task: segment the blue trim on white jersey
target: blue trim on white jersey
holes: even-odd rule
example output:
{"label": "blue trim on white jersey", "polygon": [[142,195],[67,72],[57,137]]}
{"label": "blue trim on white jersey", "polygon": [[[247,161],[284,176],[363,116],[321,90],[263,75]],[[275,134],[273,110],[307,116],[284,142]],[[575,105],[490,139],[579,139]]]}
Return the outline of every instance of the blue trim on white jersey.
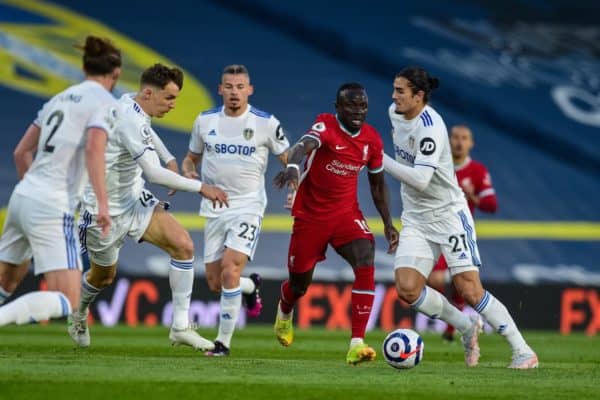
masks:
{"label": "blue trim on white jersey", "polygon": [[201,115],[208,115],[218,113],[223,109],[223,106],[219,106],[202,112]]}
{"label": "blue trim on white jersey", "polygon": [[431,164],[423,163],[416,163],[414,164],[415,166],[418,165],[423,166],[430,167],[434,169],[438,169],[436,168],[438,167]]}
{"label": "blue trim on white jersey", "polygon": [[433,121],[427,110],[425,110],[420,116],[421,119],[425,127],[430,126],[434,126]]}
{"label": "blue trim on white jersey", "polygon": [[257,244],[258,243],[258,239],[262,228],[262,225],[263,217],[259,217],[259,226],[257,227],[257,231],[255,234],[255,238],[252,244],[252,249],[251,247],[252,252],[254,252]]}
{"label": "blue trim on white jersey", "polygon": [[91,224],[92,220],[92,215],[85,209],[82,216],[82,223],[79,224],[79,237],[80,241],[81,249],[80,251],[82,255],[87,253],[87,227]]}
{"label": "blue trim on white jersey", "polygon": [[147,150],[155,151],[156,150],[153,147],[149,146],[146,147],[145,147],[143,151],[138,155],[133,158],[134,161],[140,158],[146,151]]}
{"label": "blue trim on white jersey", "polygon": [[273,115],[269,113],[258,109],[252,106],[250,108],[250,112],[260,117],[268,119]]}
{"label": "blue trim on white jersey", "polygon": [[469,247],[471,253],[472,261],[474,266],[481,266],[481,263],[477,256],[477,247],[474,239],[473,238],[473,231],[474,233],[473,227],[470,226],[468,219],[464,212],[465,211],[459,211],[458,214],[464,228],[467,234],[467,243]]}
{"label": "blue trim on white jersey", "polygon": [[65,238],[66,251],[67,259],[67,265],[68,269],[78,269],[77,256],[77,251],[75,238],[74,233],[74,216],[64,213],[63,216],[63,231]]}

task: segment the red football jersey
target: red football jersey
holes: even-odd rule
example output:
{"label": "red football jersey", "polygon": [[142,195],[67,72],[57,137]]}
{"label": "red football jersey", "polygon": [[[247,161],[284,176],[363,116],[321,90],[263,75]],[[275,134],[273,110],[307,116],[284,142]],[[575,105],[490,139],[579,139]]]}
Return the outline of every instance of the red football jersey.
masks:
{"label": "red football jersey", "polygon": [[359,210],[357,195],[358,176],[363,167],[367,166],[369,172],[376,173],[383,170],[383,144],[380,136],[374,127],[364,123],[358,133],[353,136],[342,127],[334,114],[320,114],[310,130],[305,134],[319,141],[320,145],[308,155],[301,174],[299,187],[293,204],[292,215],[296,217],[308,218],[329,219],[353,211]]}
{"label": "red football jersey", "polygon": [[[481,163],[468,158],[464,164],[458,167],[454,167],[457,178],[459,184],[464,191],[468,191],[469,186],[473,188],[474,192],[479,198],[480,202],[478,208],[485,212],[495,212],[497,202],[494,188],[493,188],[490,175],[485,166]],[[472,214],[475,208],[473,202],[468,199],[468,204]]]}

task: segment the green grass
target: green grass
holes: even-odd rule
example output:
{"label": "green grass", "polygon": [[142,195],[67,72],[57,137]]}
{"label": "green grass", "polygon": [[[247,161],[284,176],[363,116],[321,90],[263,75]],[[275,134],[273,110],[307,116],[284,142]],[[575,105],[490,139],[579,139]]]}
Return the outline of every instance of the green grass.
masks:
{"label": "green grass", "polygon": [[[271,326],[252,326],[237,332],[234,338],[231,357],[225,358],[209,358],[186,347],[170,347],[167,328],[92,327],[92,347],[88,349],[75,349],[66,333],[65,324],[56,323],[44,326],[5,327],[0,329],[0,399],[153,399],[165,398],[182,399],[369,399],[591,399],[600,397],[600,338],[580,335],[562,336],[553,333],[527,332],[526,337],[540,358],[540,370],[516,371],[505,369],[510,357],[509,348],[498,335],[481,337],[482,358],[479,367],[468,369],[464,366],[461,346],[443,344],[438,335],[424,335],[425,351],[423,362],[416,369],[399,371],[387,366],[379,353],[375,362],[354,367],[344,364],[349,332],[331,332],[320,329],[297,331],[295,344],[288,348],[282,348],[273,337]],[[377,331],[368,334],[368,342],[378,350],[385,333]],[[215,330],[202,330],[205,337],[213,337]]]}

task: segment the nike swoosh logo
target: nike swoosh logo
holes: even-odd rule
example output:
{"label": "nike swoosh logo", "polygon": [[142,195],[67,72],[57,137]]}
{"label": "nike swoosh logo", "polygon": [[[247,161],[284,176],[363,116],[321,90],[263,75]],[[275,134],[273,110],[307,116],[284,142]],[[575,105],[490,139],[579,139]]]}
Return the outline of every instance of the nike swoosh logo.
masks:
{"label": "nike swoosh logo", "polygon": [[421,346],[418,346],[416,349],[410,352],[406,353],[403,352],[399,354],[399,357],[403,359],[408,358],[415,354],[421,350]]}
{"label": "nike swoosh logo", "polygon": [[346,146],[342,146],[336,145],[335,148],[337,150],[342,150],[347,148]]}

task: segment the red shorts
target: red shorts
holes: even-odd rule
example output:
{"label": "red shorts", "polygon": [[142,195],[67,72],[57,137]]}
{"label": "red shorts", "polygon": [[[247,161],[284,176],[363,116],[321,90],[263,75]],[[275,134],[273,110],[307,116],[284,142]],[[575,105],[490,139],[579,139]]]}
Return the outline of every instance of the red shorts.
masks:
{"label": "red shorts", "polygon": [[446,261],[443,255],[441,255],[438,260],[433,269],[433,271],[444,271],[448,269],[448,266]]}
{"label": "red shorts", "polygon": [[374,236],[370,231],[361,211],[357,211],[325,220],[318,220],[295,217],[293,226],[288,255],[288,271],[296,273],[302,273],[313,269],[317,262],[324,260],[328,243],[336,248],[358,239],[366,239],[374,241]]}

